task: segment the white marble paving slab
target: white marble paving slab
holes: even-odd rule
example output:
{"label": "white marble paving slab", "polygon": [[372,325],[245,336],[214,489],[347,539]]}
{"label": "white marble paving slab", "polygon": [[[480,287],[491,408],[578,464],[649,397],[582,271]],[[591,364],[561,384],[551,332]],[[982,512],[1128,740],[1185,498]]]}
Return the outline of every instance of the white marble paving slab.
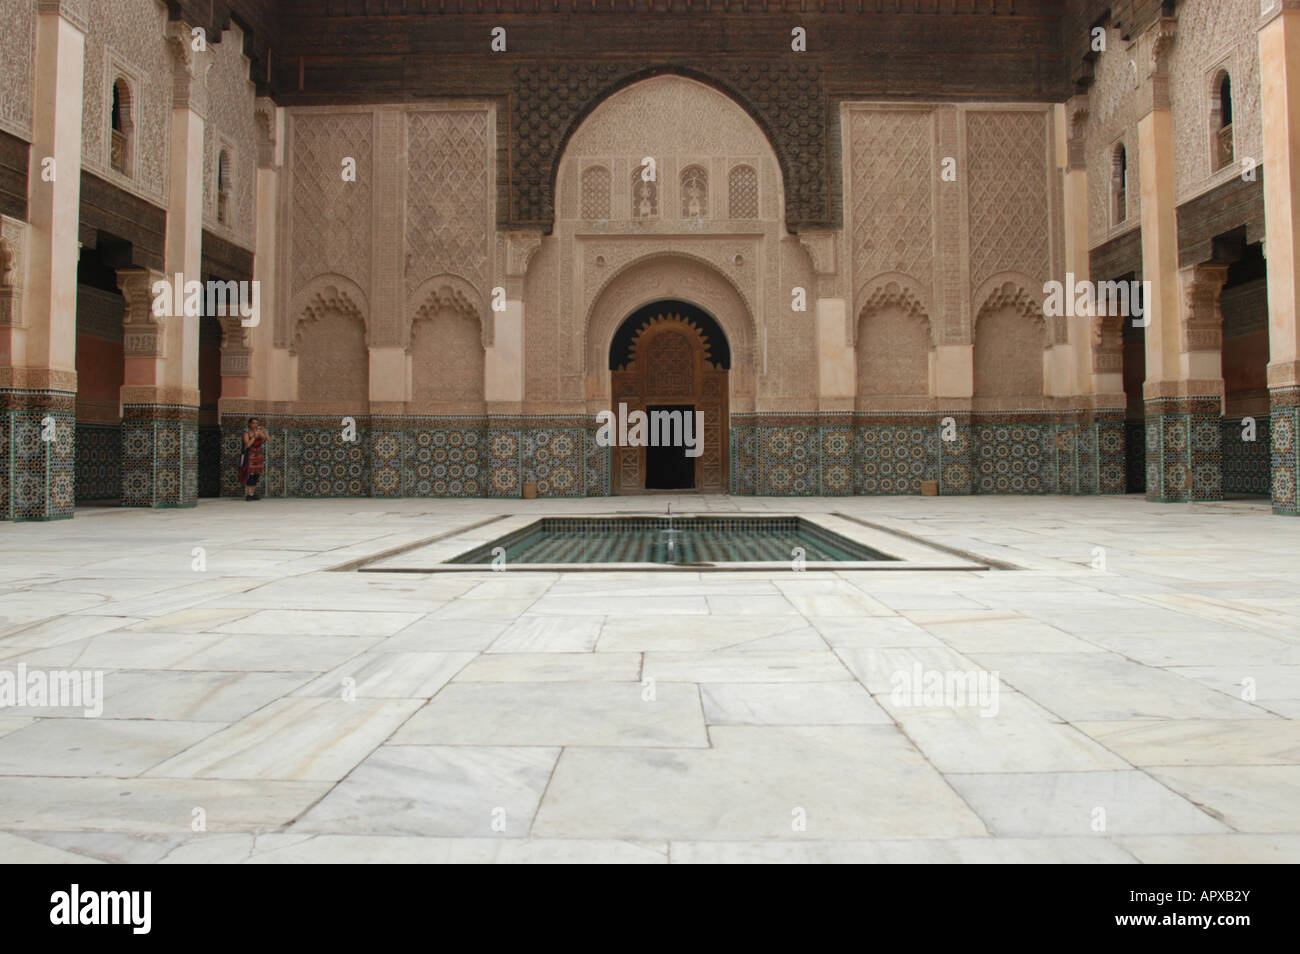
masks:
{"label": "white marble paving slab", "polygon": [[1149,773],[1168,787],[1220,817],[1236,831],[1292,833],[1296,830],[1297,807],[1300,803],[1300,766],[1281,766],[1218,766],[1210,767],[1188,766],[1151,768]]}
{"label": "white marble paving slab", "polygon": [[1194,681],[1163,670],[1149,668],[1114,654],[1072,654],[1069,667],[1062,666],[1060,654],[1027,653],[1023,654],[971,654],[984,668],[1000,671],[1000,679],[1068,721],[1126,721],[1151,718],[1186,719],[1259,718],[1266,714],[1262,710],[1219,693]]}
{"label": "white marble paving slab", "polygon": [[946,774],[947,780],[1000,837],[1085,837],[1090,834],[1124,835],[1133,834],[1197,834],[1229,831],[1229,827],[1145,774],[1135,770],[1091,772],[1052,772],[985,774]]}
{"label": "white marble paving slab", "polygon": [[712,616],[703,621],[693,617],[632,614],[604,618],[596,647],[598,652],[706,652],[722,650],[745,651],[767,640],[786,639],[796,641],[791,650],[825,651],[825,644],[801,618],[780,617],[771,619],[736,616]]}
{"label": "white marble paving slab", "polygon": [[154,720],[117,720],[98,718],[43,719],[0,738],[0,775],[93,777],[106,776],[125,778],[136,776],[220,729],[221,724]]}
{"label": "white marble paving slab", "polygon": [[330,781],[342,778],[397,729],[422,703],[418,700],[391,700],[319,698],[282,698],[157,766],[147,774],[154,777],[246,779],[299,781]]}
{"label": "white marble paving slab", "polygon": [[642,676],[664,682],[726,683],[747,682],[765,683],[820,682],[853,679],[852,675],[834,654],[826,650],[819,652],[762,652],[670,653],[646,652]]}
{"label": "white marble paving slab", "polygon": [[358,656],[313,680],[292,694],[296,696],[342,697],[347,692],[359,699],[427,699],[433,696],[477,655],[473,653],[440,653],[436,652],[392,653],[373,652]]}
{"label": "white marble paving slab", "polygon": [[653,699],[647,699],[642,683],[453,683],[447,686],[392,737],[393,744],[438,745],[609,746],[703,747],[708,744],[697,689],[693,686],[661,680],[654,687]]}
{"label": "white marble paving slab", "polygon": [[677,839],[817,840],[892,837],[942,838],[986,835],[985,826],[895,728],[888,726],[831,727],[715,727],[710,732],[713,748],[697,750],[606,748],[567,748],[560,758],[533,825],[533,834],[542,837],[624,838]]}
{"label": "white marble paving slab", "polygon": [[487,653],[531,653],[546,652],[569,653],[594,651],[601,630],[602,618],[590,616],[567,617],[563,616],[530,616],[520,617],[510,624],[487,649]]}
{"label": "white marble paving slab", "polygon": [[700,688],[706,722],[711,725],[828,725],[891,724],[890,717],[857,682],[769,683],[704,684]]}
{"label": "white marble paving slab", "polygon": [[1124,847],[1106,839],[1076,838],[1015,839],[1014,838],[968,838],[861,841],[797,841],[775,842],[673,841],[669,846],[672,864],[1079,864],[1133,864],[1136,860]]}
{"label": "white marble paving slab", "polygon": [[276,636],[267,634],[230,636],[188,654],[182,659],[169,664],[169,668],[189,670],[271,671],[297,672],[302,670],[327,671],[380,643],[379,637],[355,637],[286,635]]}
{"label": "white marble paving slab", "polygon": [[512,746],[505,747],[393,745],[378,749],[294,825],[294,832],[329,832],[353,834],[523,838],[528,834],[538,804],[560,751],[556,748]]}
{"label": "white marble paving slab", "polygon": [[277,827],[289,823],[324,794],[330,785],[317,782],[252,781],[201,779],[0,777],[0,817],[14,830],[80,830],[130,832],[190,832],[195,808],[202,808],[208,832],[246,831]]}
{"label": "white marble paving slab", "polygon": [[593,682],[624,681],[639,682],[642,658],[638,653],[545,653],[501,653],[477,656],[454,677],[456,682]]}
{"label": "white marble paving slab", "polygon": [[236,634],[275,634],[329,636],[391,636],[420,619],[421,613],[366,612],[331,610],[261,610],[242,618],[215,626],[214,632]]}
{"label": "white marble paving slab", "polygon": [[1078,729],[1136,766],[1179,765],[1300,765],[1300,722],[1278,718],[1253,720],[1238,719],[1220,720],[1147,720],[1124,722],[1081,722],[1076,724]]}

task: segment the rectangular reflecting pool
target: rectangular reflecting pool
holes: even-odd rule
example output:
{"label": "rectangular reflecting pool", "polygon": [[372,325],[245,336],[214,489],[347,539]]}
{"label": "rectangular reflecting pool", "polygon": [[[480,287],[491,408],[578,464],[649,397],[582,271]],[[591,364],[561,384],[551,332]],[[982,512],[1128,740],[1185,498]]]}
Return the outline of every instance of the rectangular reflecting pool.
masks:
{"label": "rectangular reflecting pool", "polygon": [[714,516],[644,517],[543,518],[450,560],[453,564],[548,564],[660,564],[680,566],[749,563],[791,563],[797,560],[813,563],[892,561],[892,557],[798,517],[729,517]]}

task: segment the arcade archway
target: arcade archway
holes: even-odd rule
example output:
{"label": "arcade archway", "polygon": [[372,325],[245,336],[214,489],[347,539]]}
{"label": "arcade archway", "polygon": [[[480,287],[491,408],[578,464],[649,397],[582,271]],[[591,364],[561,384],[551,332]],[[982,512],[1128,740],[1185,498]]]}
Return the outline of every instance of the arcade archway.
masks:
{"label": "arcade archway", "polygon": [[613,448],[612,487],[614,493],[638,493],[657,490],[688,490],[722,493],[728,486],[728,398],[731,358],[729,344],[720,326],[707,312],[681,300],[661,300],[639,308],[622,322],[610,345],[611,397],[623,440]]}

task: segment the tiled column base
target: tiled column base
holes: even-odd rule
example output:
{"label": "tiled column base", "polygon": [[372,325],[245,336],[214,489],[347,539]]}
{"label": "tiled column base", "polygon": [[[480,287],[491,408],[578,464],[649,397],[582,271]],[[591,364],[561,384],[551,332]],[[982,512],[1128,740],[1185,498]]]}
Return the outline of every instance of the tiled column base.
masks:
{"label": "tiled column base", "polygon": [[818,449],[820,460],[820,496],[848,496],[854,494],[855,484],[853,424],[851,415],[824,416],[819,426]]}
{"label": "tiled column base", "polygon": [[122,506],[167,508],[196,506],[198,493],[198,408],[173,405],[132,405],[124,405],[122,433]]}
{"label": "tiled column base", "polygon": [[1223,495],[1222,462],[1222,439],[1219,399],[1173,398],[1146,402],[1146,429],[1147,499],[1159,502],[1181,502],[1221,500]]}
{"label": "tiled column base", "polygon": [[501,418],[489,418],[487,433],[489,472],[489,479],[486,491],[488,497],[522,497],[523,445],[522,430],[517,421]]}
{"label": "tiled column base", "polygon": [[730,425],[730,485],[732,495],[756,495],[758,486],[759,446],[759,437],[760,429],[750,417],[733,416]]}
{"label": "tiled column base", "polygon": [[59,391],[0,389],[0,518],[18,521],[72,518],[75,508],[75,394]]}
{"label": "tiled column base", "polygon": [[1127,493],[1127,472],[1129,464],[1127,457],[1127,428],[1122,410],[1100,416],[1089,425],[1096,458],[1091,462],[1092,473],[1081,485],[1080,492],[1107,495],[1121,495]]}
{"label": "tiled column base", "polygon": [[1271,461],[1273,512],[1277,514],[1295,516],[1300,515],[1300,388],[1275,389],[1271,394]]}
{"label": "tiled column base", "polygon": [[939,467],[937,475],[940,495],[968,495],[975,492],[975,434],[971,416],[966,413],[956,413],[943,416],[954,418],[955,430],[946,429],[942,418],[937,422]]}
{"label": "tiled column base", "polygon": [[1081,423],[1077,414],[1058,414],[1055,421],[1055,450],[1056,494],[1073,495],[1080,493],[1080,489],[1086,478],[1087,465],[1083,459],[1085,448],[1090,444],[1086,435],[1087,425]]}

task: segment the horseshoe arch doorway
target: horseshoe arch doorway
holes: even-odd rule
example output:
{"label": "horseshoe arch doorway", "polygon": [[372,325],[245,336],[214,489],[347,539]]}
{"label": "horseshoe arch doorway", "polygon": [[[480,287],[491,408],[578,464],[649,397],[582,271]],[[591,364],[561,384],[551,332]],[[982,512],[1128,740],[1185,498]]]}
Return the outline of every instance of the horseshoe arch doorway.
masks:
{"label": "horseshoe arch doorway", "polygon": [[[685,446],[614,446],[612,461],[612,489],[615,495],[665,491],[725,492],[728,482],[728,390],[731,359],[729,343],[717,321],[704,310],[683,301],[668,299],[650,303],[636,310],[621,323],[611,342],[609,360],[613,411],[620,420],[623,409],[630,418],[633,412],[679,412],[678,420],[686,423],[685,415],[703,413],[702,451],[698,457],[687,456]],[[646,440],[658,429],[646,427]],[[700,418],[692,416],[691,427]]]}

